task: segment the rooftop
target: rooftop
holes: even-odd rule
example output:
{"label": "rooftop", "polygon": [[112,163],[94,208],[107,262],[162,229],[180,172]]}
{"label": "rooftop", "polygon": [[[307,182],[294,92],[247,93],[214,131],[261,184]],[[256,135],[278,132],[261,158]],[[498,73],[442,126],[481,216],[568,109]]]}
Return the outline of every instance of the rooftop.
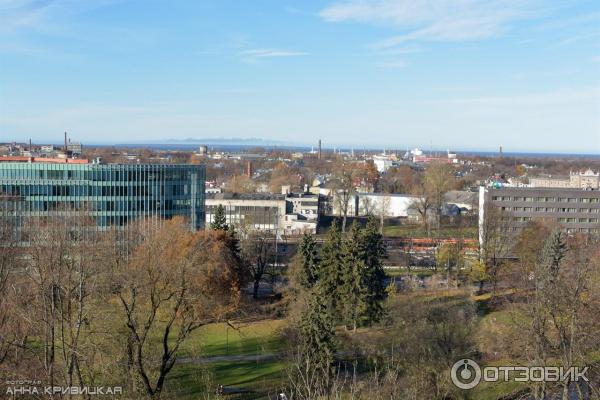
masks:
{"label": "rooftop", "polygon": [[0,156],[0,162],[10,162],[33,163],[42,163],[65,164],[87,164],[90,162],[86,159],[60,158],[31,157],[21,156]]}
{"label": "rooftop", "polygon": [[266,193],[240,193],[224,192],[222,193],[206,193],[206,199],[225,200],[285,200],[286,196],[282,194]]}

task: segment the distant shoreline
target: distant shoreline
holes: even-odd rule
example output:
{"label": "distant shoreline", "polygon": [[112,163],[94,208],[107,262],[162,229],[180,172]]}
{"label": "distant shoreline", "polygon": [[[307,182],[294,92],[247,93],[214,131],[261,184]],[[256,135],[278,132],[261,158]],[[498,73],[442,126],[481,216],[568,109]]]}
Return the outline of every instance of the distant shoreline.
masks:
{"label": "distant shoreline", "polygon": [[[150,143],[83,143],[83,147],[110,147],[135,149],[146,148],[160,150],[187,151],[196,150],[202,145],[206,145],[210,151],[239,152],[245,152],[252,149],[257,149],[274,150],[278,149],[287,151],[306,152],[317,149],[317,146],[295,145],[281,145],[270,143],[266,144],[254,143],[212,143],[208,142],[204,143],[200,142],[188,143],[160,143],[152,142]],[[587,159],[591,158],[596,159],[600,158],[600,153],[570,153],[518,151],[510,152],[504,151],[502,156],[510,158],[568,158]],[[355,154],[360,154],[364,151],[373,154],[374,152],[381,153],[384,147],[379,146],[359,147],[351,147],[347,146],[335,147],[329,146],[322,149],[325,153],[334,151],[350,152],[354,150]],[[451,152],[464,156],[498,157],[499,151],[469,150],[451,149]],[[385,151],[389,153],[397,153],[402,155],[407,151],[414,149],[414,145],[409,148],[399,148],[385,147]],[[446,154],[446,150],[429,150],[421,148],[424,154],[429,154],[442,156]],[[61,147],[62,143],[44,143]],[[18,143],[27,144],[23,142],[16,142]]]}
{"label": "distant shoreline", "polygon": [[[201,145],[206,145],[210,151],[221,151],[236,152],[245,151],[255,148],[261,148],[267,150],[271,150],[278,149],[290,151],[307,152],[312,149],[316,151],[316,146],[301,146],[246,144],[236,144],[170,143],[141,143],[131,144],[125,143],[123,144],[88,144],[88,146],[101,147],[134,148],[145,148],[171,150],[186,150],[197,149]],[[567,157],[582,158],[600,158],[600,154],[573,153],[531,152],[503,152],[503,157],[544,158],[558,157],[563,158]],[[498,155],[498,151],[456,150],[452,149],[451,151],[459,155],[493,157]],[[382,152],[381,148],[335,147],[335,151],[349,152],[353,150],[356,154],[360,154],[364,151],[371,153],[375,151]],[[409,149],[405,148],[386,148],[386,152],[392,152],[404,154]],[[445,150],[431,151],[422,149],[425,154],[436,154],[440,155],[447,154]],[[323,147],[323,151],[328,152],[334,152],[334,147]]]}

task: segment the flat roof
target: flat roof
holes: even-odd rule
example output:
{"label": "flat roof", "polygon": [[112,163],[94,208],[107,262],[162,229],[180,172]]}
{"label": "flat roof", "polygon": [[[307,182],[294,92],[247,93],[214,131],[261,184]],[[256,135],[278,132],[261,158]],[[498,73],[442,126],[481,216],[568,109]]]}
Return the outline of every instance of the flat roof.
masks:
{"label": "flat roof", "polygon": [[286,196],[282,194],[266,193],[243,193],[225,192],[220,193],[206,193],[206,199],[223,200],[285,200]]}
{"label": "flat roof", "polygon": [[9,162],[32,163],[41,163],[64,164],[87,164],[89,163],[88,159],[57,158],[34,157],[18,156],[0,156],[0,162]]}

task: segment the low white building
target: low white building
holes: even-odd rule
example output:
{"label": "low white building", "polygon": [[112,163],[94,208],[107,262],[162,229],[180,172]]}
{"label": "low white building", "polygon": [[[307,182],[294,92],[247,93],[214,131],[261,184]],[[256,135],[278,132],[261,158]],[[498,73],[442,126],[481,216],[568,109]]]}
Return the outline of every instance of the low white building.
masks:
{"label": "low white building", "polygon": [[302,216],[309,220],[317,220],[321,212],[321,206],[320,195],[316,195],[311,193],[304,193],[300,194],[288,193],[286,199],[292,206],[292,211],[294,214],[298,214]]}
{"label": "low white building", "polygon": [[357,193],[357,206],[358,210],[357,215],[361,216],[372,215],[381,215],[382,213],[386,217],[407,217],[409,208],[414,202],[418,200],[417,196],[405,194],[368,193]]}
{"label": "low white building", "polygon": [[[348,202],[348,216],[357,216],[380,215],[382,212],[385,217],[407,217],[409,209],[413,203],[419,199],[417,196],[404,194],[368,193],[355,193],[350,195]],[[335,215],[343,215],[343,198],[342,194],[334,193],[332,203],[333,207],[332,212]]]}
{"label": "low white building", "polygon": [[393,161],[390,156],[382,155],[376,155],[374,156],[373,157],[373,162],[377,169],[380,173],[386,172],[387,170],[393,166]]}
{"label": "low white building", "polygon": [[213,222],[216,209],[219,205],[224,207],[227,224],[254,230],[265,230],[284,235],[299,235],[305,233],[317,233],[318,219],[321,212],[321,205],[320,196],[311,194],[299,194],[289,193],[283,194],[261,193],[213,193],[207,192],[205,201],[206,217],[206,226]]}
{"label": "low white building", "polygon": [[226,223],[236,226],[243,226],[250,229],[274,231],[283,229],[283,219],[287,212],[287,203],[284,195],[255,193],[207,193],[205,201],[206,219],[206,224],[208,227],[213,220],[216,209],[220,204],[225,208]]}

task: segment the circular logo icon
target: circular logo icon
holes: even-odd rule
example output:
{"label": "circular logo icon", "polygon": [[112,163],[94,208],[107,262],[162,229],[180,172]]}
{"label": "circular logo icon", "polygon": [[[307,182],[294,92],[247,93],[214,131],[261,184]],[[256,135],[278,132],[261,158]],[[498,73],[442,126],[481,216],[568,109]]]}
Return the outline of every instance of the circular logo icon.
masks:
{"label": "circular logo icon", "polygon": [[472,389],[480,383],[482,376],[481,369],[477,363],[470,359],[461,359],[452,365],[451,374],[451,378],[454,385],[461,389]]}

